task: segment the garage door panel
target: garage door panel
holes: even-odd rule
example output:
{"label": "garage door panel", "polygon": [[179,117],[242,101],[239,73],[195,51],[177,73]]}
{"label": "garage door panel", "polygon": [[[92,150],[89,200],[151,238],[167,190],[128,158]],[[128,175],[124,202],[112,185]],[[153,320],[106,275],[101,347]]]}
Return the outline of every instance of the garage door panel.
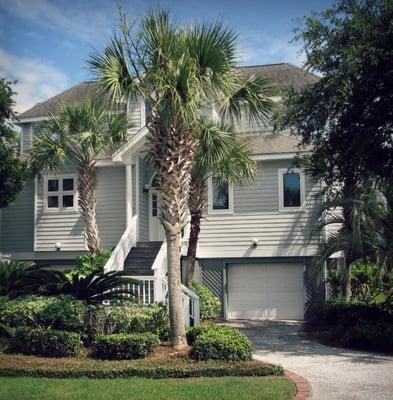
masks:
{"label": "garage door panel", "polygon": [[303,268],[302,264],[294,264],[263,263],[259,264],[233,264],[228,266],[228,319],[303,319],[304,309]]}

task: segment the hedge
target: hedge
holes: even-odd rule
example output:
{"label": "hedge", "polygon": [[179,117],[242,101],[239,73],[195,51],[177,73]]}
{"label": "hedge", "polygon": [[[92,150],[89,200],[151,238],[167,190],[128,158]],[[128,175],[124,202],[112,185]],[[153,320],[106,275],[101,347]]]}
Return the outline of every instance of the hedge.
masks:
{"label": "hedge", "polygon": [[220,300],[212,291],[212,290],[205,286],[200,283],[195,282],[190,285],[190,288],[196,292],[200,299],[200,315],[202,320],[215,319],[219,318],[221,313],[221,304]]}
{"label": "hedge", "polygon": [[29,357],[27,363],[24,356],[0,355],[0,376],[23,376],[57,378],[121,378],[134,377],[157,378],[186,378],[209,377],[238,376],[281,376],[285,374],[282,367],[256,361],[238,362],[230,362],[214,360],[197,362],[189,360],[176,359],[164,360],[150,360],[142,359],[130,361],[101,361],[90,359],[53,359],[50,364],[41,358]]}
{"label": "hedge", "polygon": [[36,355],[48,357],[56,357],[73,356],[78,355],[82,347],[82,343],[79,335],[75,333],[50,329],[40,328],[21,327],[16,329],[15,334],[11,337],[9,345],[9,351],[12,353],[20,353],[26,355]]}
{"label": "hedge", "polygon": [[122,334],[102,335],[98,335],[93,344],[93,348],[94,354],[97,358],[113,360],[142,358],[145,357],[153,352],[160,342],[158,336],[152,333],[144,332],[146,333]]}
{"label": "hedge", "polygon": [[197,332],[192,352],[194,357],[199,360],[210,360],[219,359],[233,361],[250,360],[252,356],[252,344],[242,332],[232,328],[219,327],[213,328],[205,328],[198,332]]}

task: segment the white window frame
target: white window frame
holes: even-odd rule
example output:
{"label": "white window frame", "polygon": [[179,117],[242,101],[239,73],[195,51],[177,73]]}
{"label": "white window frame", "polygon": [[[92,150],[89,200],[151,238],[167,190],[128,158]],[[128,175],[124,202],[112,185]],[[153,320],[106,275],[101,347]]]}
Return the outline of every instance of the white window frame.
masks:
{"label": "white window frame", "polygon": [[[44,204],[44,208],[45,212],[74,212],[78,211],[78,196],[77,185],[78,183],[76,174],[62,174],[58,175],[44,175],[44,199],[43,197]],[[65,195],[73,195],[73,207],[62,207],[62,197]],[[62,185],[63,187],[63,179],[74,179],[74,184],[72,191],[64,191]],[[59,191],[48,191],[48,180],[59,180]],[[58,207],[48,207],[48,196],[58,196]]]}
{"label": "white window frame", "polygon": [[[304,210],[305,194],[305,183],[304,174],[302,170],[298,168],[283,168],[278,170],[278,174],[279,196],[279,212],[299,212]],[[284,185],[283,178],[284,174],[291,172],[299,173],[300,177],[300,207],[284,207]]]}
{"label": "white window frame", "polygon": [[213,188],[212,177],[211,175],[208,179],[208,214],[233,214],[233,208],[234,204],[233,199],[233,185],[232,183],[228,183],[228,194],[229,208],[227,209],[223,209],[219,210],[213,209]]}

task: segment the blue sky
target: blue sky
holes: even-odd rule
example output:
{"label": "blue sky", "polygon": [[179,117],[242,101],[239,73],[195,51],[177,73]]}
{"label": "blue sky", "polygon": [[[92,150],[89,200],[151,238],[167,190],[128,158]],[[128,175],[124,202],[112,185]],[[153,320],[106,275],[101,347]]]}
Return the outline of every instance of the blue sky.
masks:
{"label": "blue sky", "polygon": [[[101,49],[106,44],[117,19],[117,2],[113,0],[0,0],[0,75],[17,81],[16,111],[21,112],[75,84],[92,77],[86,67],[86,60],[94,48]],[[290,43],[293,36],[292,30],[296,25],[295,20],[314,11],[325,9],[331,4],[333,0],[230,0],[226,1],[212,0],[184,0],[180,1],[168,0],[123,0],[122,5],[130,18],[138,18],[148,9],[163,8],[169,9],[176,20],[182,24],[197,21],[211,21],[221,19],[239,34],[239,63],[243,65],[251,65],[282,62],[290,62],[298,65],[302,65],[303,57],[298,55],[300,43]]]}

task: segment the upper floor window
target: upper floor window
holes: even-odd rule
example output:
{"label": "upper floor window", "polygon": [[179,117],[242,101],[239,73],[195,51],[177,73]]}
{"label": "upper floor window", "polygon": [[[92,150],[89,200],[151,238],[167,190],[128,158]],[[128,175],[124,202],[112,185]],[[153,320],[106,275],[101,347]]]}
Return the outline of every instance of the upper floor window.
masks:
{"label": "upper floor window", "polygon": [[280,211],[296,211],[301,210],[303,205],[304,199],[304,176],[299,169],[279,169],[279,207]]}
{"label": "upper floor window", "polygon": [[209,180],[209,200],[209,212],[214,213],[233,212],[233,190],[232,185],[228,183],[224,183],[220,182],[220,180],[213,176]]}
{"label": "upper floor window", "polygon": [[62,175],[60,176],[49,176],[45,177],[44,184],[44,195],[45,209],[51,211],[77,210],[76,183],[76,179],[74,175]]}

